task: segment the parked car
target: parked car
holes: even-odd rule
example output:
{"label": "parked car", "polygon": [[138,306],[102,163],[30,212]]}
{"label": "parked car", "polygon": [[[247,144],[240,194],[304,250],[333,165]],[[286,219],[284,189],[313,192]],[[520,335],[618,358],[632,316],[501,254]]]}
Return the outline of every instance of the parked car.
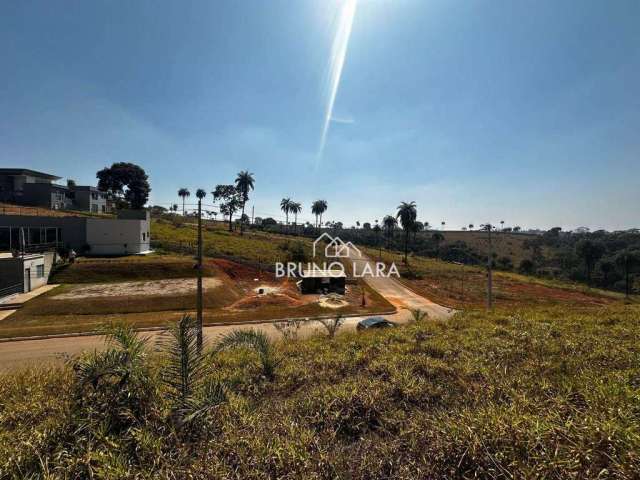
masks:
{"label": "parked car", "polygon": [[394,327],[397,325],[392,322],[381,317],[370,317],[357,323],[357,330],[362,330],[376,328],[385,328]]}

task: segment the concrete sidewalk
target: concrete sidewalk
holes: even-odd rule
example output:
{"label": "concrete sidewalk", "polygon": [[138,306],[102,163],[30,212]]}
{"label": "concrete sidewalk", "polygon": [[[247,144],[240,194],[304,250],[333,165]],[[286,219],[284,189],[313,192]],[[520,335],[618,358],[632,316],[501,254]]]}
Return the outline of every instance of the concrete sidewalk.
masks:
{"label": "concrete sidewalk", "polygon": [[[28,301],[41,295],[59,286],[59,284],[48,284],[29,292],[11,295],[0,300],[0,305],[7,304],[16,305],[18,308]],[[11,310],[0,310],[0,322],[12,314],[16,312],[16,308]]]}

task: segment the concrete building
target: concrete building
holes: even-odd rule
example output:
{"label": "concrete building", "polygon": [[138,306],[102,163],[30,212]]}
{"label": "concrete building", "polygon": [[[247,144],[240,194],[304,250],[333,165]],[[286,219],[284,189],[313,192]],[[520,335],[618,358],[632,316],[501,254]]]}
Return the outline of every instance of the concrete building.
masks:
{"label": "concrete building", "polygon": [[45,254],[29,254],[14,256],[10,253],[0,253],[0,298],[17,293],[26,293],[46,285],[53,260],[53,255],[51,255],[51,259],[48,263]]}
{"label": "concrete building", "polygon": [[69,188],[68,195],[72,202],[72,208],[79,210],[92,212],[93,213],[110,213],[110,206],[108,200],[107,193],[103,192],[92,186],[73,186]]}
{"label": "concrete building", "polygon": [[96,213],[109,213],[111,209],[107,193],[103,192],[92,186],[65,186],[53,183],[61,178],[57,176],[28,169],[10,168],[0,168],[0,202],[6,202],[21,205],[38,207],[57,210],[62,209],[74,209]]}
{"label": "concrete building", "polygon": [[61,178],[56,176],[28,169],[8,168],[0,168],[0,201],[32,206],[54,209],[63,209],[71,207],[71,202],[67,194],[68,190],[67,187],[53,183]]}
{"label": "concrete building", "polygon": [[96,218],[75,216],[61,217],[9,215],[0,216],[0,251],[23,250],[32,251],[63,248],[75,250],[80,255],[124,255],[145,253],[150,251],[150,217],[148,211],[121,211],[116,218]]}

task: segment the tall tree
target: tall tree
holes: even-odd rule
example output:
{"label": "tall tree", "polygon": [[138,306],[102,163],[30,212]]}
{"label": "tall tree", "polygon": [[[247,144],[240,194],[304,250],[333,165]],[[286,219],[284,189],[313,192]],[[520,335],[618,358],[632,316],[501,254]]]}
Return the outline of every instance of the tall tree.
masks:
{"label": "tall tree", "polygon": [[382,230],[379,224],[377,218],[375,221],[375,225],[373,228],[373,230],[376,236],[376,243],[378,247],[379,251],[378,260],[382,259],[381,258],[381,250],[382,246],[380,240],[380,234]]}
{"label": "tall tree", "polygon": [[404,231],[404,263],[407,264],[408,249],[409,237],[411,232],[413,231],[417,216],[416,202],[412,201],[413,202],[402,202],[397,208],[397,213],[396,217],[400,219],[400,223]]}
{"label": "tall tree", "polygon": [[288,220],[292,202],[290,198],[283,198],[280,203],[280,209],[285,213],[286,219],[286,227],[287,233],[289,229],[288,224],[289,226],[289,220]]}
{"label": "tall tree", "polygon": [[186,198],[190,196],[190,191],[186,188],[183,187],[178,190],[178,196],[182,198],[182,204],[183,202],[182,211],[183,217],[185,214],[185,202]]}
{"label": "tall tree", "polygon": [[433,233],[431,237],[432,239],[436,244],[436,255],[439,259],[440,255],[440,246],[441,242],[445,239],[442,233],[436,231],[436,232]]}
{"label": "tall tree", "polygon": [[242,201],[242,197],[234,185],[217,185],[215,189],[212,193],[214,201],[219,201],[220,203],[219,209],[221,214],[228,217],[228,230],[231,232],[233,228],[233,214],[241,207]]}
{"label": "tall tree", "polygon": [[312,203],[311,210],[312,212],[315,216],[315,228],[318,229],[318,219],[319,215],[321,215],[322,211],[322,207],[320,202],[321,201],[317,200]]}
{"label": "tall tree", "polygon": [[582,259],[585,265],[585,268],[587,275],[588,284],[591,285],[592,272],[595,264],[603,255],[605,251],[604,245],[600,242],[588,239],[584,239],[577,242],[575,247],[577,256]]}
{"label": "tall tree", "polygon": [[325,200],[318,200],[319,218],[319,225],[322,226],[322,215],[327,211],[328,207],[327,201]]}
{"label": "tall tree", "polygon": [[625,291],[626,297],[629,297],[631,290],[631,274],[639,268],[640,268],[640,250],[635,250],[625,249],[616,256],[615,260],[616,264],[624,271],[625,279]]}
{"label": "tall tree", "polygon": [[301,203],[297,202],[291,202],[290,207],[290,212],[294,214],[295,218],[294,219],[294,233],[297,233],[297,218],[298,214],[302,211],[302,207]]}
{"label": "tall tree", "polygon": [[391,248],[390,247],[390,241],[393,236],[393,233],[397,224],[396,218],[390,215],[388,215],[383,218],[383,224],[385,232],[387,239],[387,249]]}
{"label": "tall tree", "polygon": [[116,207],[126,207],[134,209],[142,209],[147,202],[151,189],[148,181],[148,177],[144,170],[140,166],[130,163],[119,162],[112,165],[97,172],[98,184],[98,189],[107,193],[116,200]]}
{"label": "tall tree", "polygon": [[[245,213],[245,205],[249,198],[249,192],[254,189],[254,184],[255,180],[252,173],[247,172],[249,171],[242,171],[238,173],[235,183],[237,189],[241,196],[242,206],[242,212],[241,219]],[[244,222],[241,222],[240,233],[243,234],[243,230]]]}

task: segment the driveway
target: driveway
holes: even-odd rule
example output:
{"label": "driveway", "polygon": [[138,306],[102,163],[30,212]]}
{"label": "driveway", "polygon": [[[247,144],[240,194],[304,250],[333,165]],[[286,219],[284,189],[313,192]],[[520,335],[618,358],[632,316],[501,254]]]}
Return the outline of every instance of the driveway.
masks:
{"label": "driveway", "polygon": [[[62,361],[66,358],[77,355],[84,351],[104,348],[104,337],[97,335],[85,335],[83,336],[4,342],[0,343],[0,370],[11,370],[19,366],[38,365],[48,361]],[[385,316],[396,323],[407,323],[411,318],[411,309],[420,309],[428,314],[430,318],[445,319],[453,315],[454,311],[436,304],[410,290],[394,278],[382,278],[364,277],[364,281],[377,291],[398,309],[397,313]],[[204,340],[211,342],[221,335],[237,329],[260,329],[275,340],[281,336],[271,322],[253,324],[204,327]],[[303,324],[298,333],[301,338],[324,332],[324,328],[318,321],[310,321]],[[354,331],[357,323],[367,317],[351,317],[346,319],[341,331]],[[355,258],[357,270],[362,272],[367,262],[375,273],[375,262],[365,258]],[[149,337],[152,344],[165,332],[159,331],[141,332],[141,335]]]}

